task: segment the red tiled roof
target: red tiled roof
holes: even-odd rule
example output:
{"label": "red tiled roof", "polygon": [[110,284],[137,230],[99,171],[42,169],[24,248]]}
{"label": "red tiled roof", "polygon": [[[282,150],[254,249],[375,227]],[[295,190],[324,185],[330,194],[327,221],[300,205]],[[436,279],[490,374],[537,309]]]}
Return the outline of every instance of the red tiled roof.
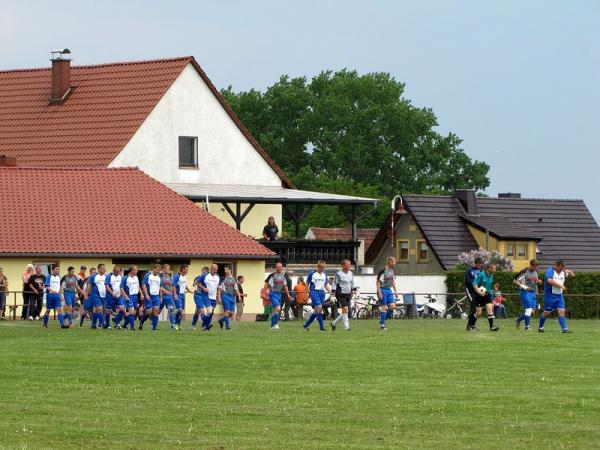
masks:
{"label": "red tiled roof", "polygon": [[61,104],[50,105],[51,68],[0,71],[0,154],[17,157],[19,166],[28,167],[106,167],[120,152],[187,64],[192,64],[227,113],[251,144],[279,176],[286,187],[294,187],[290,181],[243,125],[193,57],[84,66],[71,66],[72,94]]}
{"label": "red tiled roof", "polygon": [[[332,228],[310,227],[309,229],[314,235],[316,240],[333,240],[348,241],[352,240],[352,231],[350,227],[342,228]],[[374,238],[377,234],[379,230],[378,228],[370,228],[366,229],[358,229],[357,232],[358,240],[365,240],[365,251],[369,248]]]}
{"label": "red tiled roof", "polygon": [[270,250],[231,227],[136,168],[38,169],[0,167],[0,189],[3,218],[0,222],[0,253],[14,256],[26,254],[39,255],[130,255],[202,257],[221,256],[243,257],[261,259],[275,255]]}

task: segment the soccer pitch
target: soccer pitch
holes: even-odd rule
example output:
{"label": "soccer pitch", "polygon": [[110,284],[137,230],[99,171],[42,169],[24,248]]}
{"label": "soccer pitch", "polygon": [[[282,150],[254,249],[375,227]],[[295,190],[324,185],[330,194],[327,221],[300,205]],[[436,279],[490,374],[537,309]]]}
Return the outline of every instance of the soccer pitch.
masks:
{"label": "soccer pitch", "polygon": [[512,320],[498,320],[500,332],[481,331],[467,334],[464,320],[389,321],[389,332],[379,331],[377,321],[352,321],[352,331],[303,332],[300,322],[282,322],[280,332],[269,331],[267,323],[236,323],[232,332],[223,332],[216,327],[208,334],[188,329],[172,334],[164,322],[157,334],[147,330],[133,333],[120,330],[59,329],[53,320],[46,331],[40,323],[0,322],[0,448],[278,448],[487,448],[587,448],[600,447],[600,325],[593,321],[569,321],[574,334],[562,335],[555,319],[548,322],[545,333],[516,331]]}

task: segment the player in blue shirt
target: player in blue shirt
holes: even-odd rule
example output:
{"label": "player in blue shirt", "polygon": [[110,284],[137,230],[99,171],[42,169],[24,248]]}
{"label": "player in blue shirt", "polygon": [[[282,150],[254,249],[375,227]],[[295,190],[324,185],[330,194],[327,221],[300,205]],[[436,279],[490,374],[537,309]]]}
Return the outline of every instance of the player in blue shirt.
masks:
{"label": "player in blue shirt", "polygon": [[464,284],[467,297],[470,302],[470,311],[467,322],[466,331],[471,331],[476,328],[475,324],[477,320],[476,307],[476,300],[479,295],[475,292],[473,284],[478,274],[480,273],[483,262],[482,258],[476,257],[474,260],[473,265],[467,268],[464,279]]}
{"label": "player in blue shirt", "polygon": [[105,326],[103,311],[103,306],[105,303],[105,298],[107,294],[105,285],[106,275],[106,269],[104,264],[99,264],[97,267],[97,272],[92,274],[88,279],[87,292],[89,301],[89,305],[92,309],[92,329],[96,329],[98,321],[103,329]]}
{"label": "player in blue shirt", "polygon": [[324,260],[318,261],[316,270],[310,271],[307,278],[307,284],[309,288],[310,297],[313,309],[313,312],[304,324],[303,327],[308,332],[312,323],[316,318],[317,320],[321,331],[325,331],[323,316],[323,310],[322,306],[325,301],[325,293],[327,290],[331,295],[331,289],[328,278],[324,271],[326,264]]}
{"label": "player in blue shirt", "polygon": [[[120,329],[121,327],[120,323],[125,315],[125,306],[123,297],[121,295],[121,285],[123,277],[121,266],[114,265],[113,272],[107,275],[105,283],[107,292],[107,307],[108,311],[105,311],[105,321],[108,325],[110,322],[110,311],[117,311],[114,320],[115,328]],[[109,304],[111,308],[108,308]]]}
{"label": "player in blue shirt", "polygon": [[120,290],[122,295],[127,313],[126,322],[126,326],[129,325],[131,331],[135,331],[135,319],[138,306],[140,290],[140,285],[138,275],[138,269],[136,265],[129,266],[128,274],[122,278]]}
{"label": "player in blue shirt", "polygon": [[163,275],[161,279],[160,291],[161,301],[161,305],[167,308],[171,330],[171,331],[175,331],[175,311],[174,292],[174,288],[171,269],[169,264],[163,264]]}
{"label": "player in blue shirt", "polygon": [[208,298],[208,290],[205,281],[206,274],[209,274],[209,268],[206,266],[201,269],[201,274],[194,279],[194,300],[196,307],[192,322],[192,329],[196,331],[196,326],[199,318],[202,317],[202,325],[201,329],[205,331],[205,325],[208,316],[212,311],[212,307],[209,299]]}
{"label": "player in blue shirt", "polygon": [[183,317],[183,313],[185,309],[185,296],[186,292],[191,292],[187,286],[187,275],[190,267],[186,264],[182,264],[179,271],[173,276],[173,284],[175,287],[175,301],[176,315],[175,319],[176,323],[176,328],[177,330],[181,329],[181,322]]}
{"label": "player in blue shirt", "polygon": [[157,331],[158,325],[161,302],[160,296],[161,290],[161,278],[159,274],[161,270],[161,264],[155,263],[151,272],[146,273],[142,283],[142,289],[144,300],[145,314],[140,321],[139,328],[141,331],[146,320],[151,319],[152,327],[153,331]]}
{"label": "player in blue shirt", "polygon": [[544,311],[539,320],[539,327],[538,332],[544,333],[544,326],[546,319],[550,316],[552,312],[556,310],[558,314],[558,321],[561,327],[562,333],[573,333],[568,329],[565,314],[565,303],[563,295],[565,288],[565,282],[567,278],[575,276],[575,272],[565,268],[565,262],[559,259],[553,266],[548,268],[545,274],[544,281]]}
{"label": "player in blue shirt", "polygon": [[524,321],[525,325],[525,331],[529,331],[531,318],[532,315],[537,306],[537,300],[538,286],[541,282],[538,272],[539,263],[534,258],[530,263],[528,267],[523,269],[516,274],[513,279],[513,283],[519,287],[519,294],[524,313],[517,317],[515,321],[517,330],[518,328],[519,330],[521,321]]}
{"label": "player in blue shirt", "polygon": [[48,328],[49,313],[52,309],[56,310],[58,320],[62,329],[70,328],[64,323],[62,311],[61,294],[61,283],[60,270],[58,265],[53,265],[50,274],[46,276],[44,285],[46,288],[46,310],[43,319],[43,327]]}

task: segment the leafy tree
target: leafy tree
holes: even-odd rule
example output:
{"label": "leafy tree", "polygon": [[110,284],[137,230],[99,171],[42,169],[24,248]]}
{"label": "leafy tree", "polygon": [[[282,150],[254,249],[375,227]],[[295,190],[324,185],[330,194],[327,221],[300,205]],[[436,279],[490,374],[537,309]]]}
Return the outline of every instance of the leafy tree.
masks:
{"label": "leafy tree", "polygon": [[[471,160],[461,147],[461,140],[454,134],[442,135],[436,130],[437,120],[431,109],[414,107],[404,96],[404,85],[386,73],[359,75],[356,71],[343,70],[336,72],[324,71],[309,81],[304,77],[294,78],[283,76],[265,91],[234,92],[230,86],[222,93],[243,122],[298,188],[310,190],[375,197],[384,200],[378,211],[361,222],[361,226],[379,226],[388,211],[388,200],[398,193],[449,193],[457,189],[471,188],[481,190],[489,185],[487,163]],[[344,216],[330,207],[318,207],[309,215],[303,228],[314,225],[329,226],[344,226]]]}

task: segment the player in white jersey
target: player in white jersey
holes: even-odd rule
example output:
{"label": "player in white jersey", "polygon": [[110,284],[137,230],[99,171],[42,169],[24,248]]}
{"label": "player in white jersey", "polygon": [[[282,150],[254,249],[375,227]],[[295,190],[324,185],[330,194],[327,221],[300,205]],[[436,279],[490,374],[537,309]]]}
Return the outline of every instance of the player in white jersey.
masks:
{"label": "player in white jersey", "polygon": [[336,319],[331,322],[331,327],[333,331],[335,331],[338,323],[342,320],[345,331],[350,331],[350,325],[348,316],[350,303],[352,294],[355,288],[353,274],[350,270],[351,262],[347,259],[342,262],[342,268],[336,274],[333,281],[332,289],[335,294],[336,300],[341,308],[341,312]]}

